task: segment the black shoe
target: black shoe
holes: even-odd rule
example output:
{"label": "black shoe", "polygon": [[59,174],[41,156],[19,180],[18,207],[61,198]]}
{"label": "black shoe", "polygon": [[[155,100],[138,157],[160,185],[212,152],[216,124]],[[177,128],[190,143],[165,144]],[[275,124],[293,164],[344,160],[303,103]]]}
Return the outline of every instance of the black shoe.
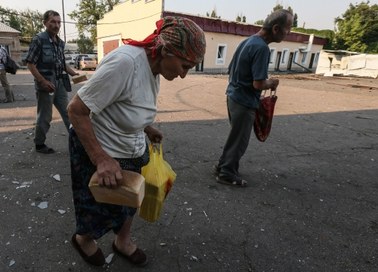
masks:
{"label": "black shoe", "polygon": [[42,145],[36,145],[36,152],[46,154],[50,154],[55,153],[55,150],[51,148],[50,148],[44,144]]}
{"label": "black shoe", "polygon": [[221,184],[228,185],[236,187],[246,187],[248,183],[247,181],[240,178],[241,177],[236,177],[232,178],[221,176],[217,176],[216,178],[217,182]]}
{"label": "black shoe", "polygon": [[217,177],[219,175],[220,171],[220,167],[217,165],[213,165],[212,172],[213,175]]}

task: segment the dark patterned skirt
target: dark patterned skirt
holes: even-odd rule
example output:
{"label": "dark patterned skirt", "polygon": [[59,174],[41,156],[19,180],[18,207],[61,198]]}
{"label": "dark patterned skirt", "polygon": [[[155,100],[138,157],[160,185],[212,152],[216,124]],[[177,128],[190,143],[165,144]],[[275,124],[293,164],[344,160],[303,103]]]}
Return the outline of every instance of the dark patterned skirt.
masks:
{"label": "dark patterned skirt", "polygon": [[[137,209],[131,207],[100,203],[96,202],[88,187],[90,179],[96,170],[96,168],[91,162],[85,150],[72,127],[69,132],[69,145],[71,169],[72,188],[76,220],[76,233],[80,235],[88,235],[94,239],[98,239],[111,230],[118,233],[126,219],[135,215]],[[126,159],[114,158],[119,162],[122,169],[141,173],[141,168],[148,163],[149,159],[148,147],[142,157],[130,159]]]}

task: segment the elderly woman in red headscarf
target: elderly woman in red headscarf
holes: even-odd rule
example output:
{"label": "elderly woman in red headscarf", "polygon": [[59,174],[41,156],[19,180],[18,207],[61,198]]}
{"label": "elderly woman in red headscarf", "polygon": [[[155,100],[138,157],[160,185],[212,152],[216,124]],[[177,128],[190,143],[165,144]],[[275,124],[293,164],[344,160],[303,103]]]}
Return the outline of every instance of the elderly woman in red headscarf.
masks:
{"label": "elderly woman in red headscarf", "polygon": [[179,77],[184,78],[190,69],[202,61],[205,51],[205,37],[200,27],[189,19],[178,17],[165,17],[156,23],[157,29],[143,41],[124,40],[125,45],[114,50],[104,57],[91,78],[77,93],[68,105],[68,113],[72,126],[69,137],[72,186],[76,220],[76,230],[71,240],[74,247],[85,261],[93,265],[102,266],[105,262],[104,255],[95,241],[111,230],[115,233],[113,250],[133,264],[141,266],[147,264],[147,256],[131,240],[130,232],[133,218],[136,212],[135,208],[96,202],[88,188],[88,184],[92,175],[97,171],[100,186],[116,188],[122,177],[121,170],[130,170],[140,173],[142,167],[148,163],[149,157],[145,134],[153,143],[162,141],[162,133],[151,126],[155,118],[159,88],[159,74],[169,81]]}

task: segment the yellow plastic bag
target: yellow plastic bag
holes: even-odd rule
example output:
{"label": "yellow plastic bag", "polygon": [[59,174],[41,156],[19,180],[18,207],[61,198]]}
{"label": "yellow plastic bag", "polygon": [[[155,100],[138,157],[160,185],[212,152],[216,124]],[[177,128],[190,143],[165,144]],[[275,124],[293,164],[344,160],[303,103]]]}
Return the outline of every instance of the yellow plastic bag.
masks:
{"label": "yellow plastic bag", "polygon": [[161,144],[150,144],[149,146],[150,160],[148,164],[142,168],[142,174],[145,179],[145,193],[143,201],[139,211],[139,216],[146,220],[150,222],[154,222],[160,217],[160,213],[165,199],[167,195],[171,189],[176,178],[176,173],[172,169],[170,165],[163,158],[163,152]]}

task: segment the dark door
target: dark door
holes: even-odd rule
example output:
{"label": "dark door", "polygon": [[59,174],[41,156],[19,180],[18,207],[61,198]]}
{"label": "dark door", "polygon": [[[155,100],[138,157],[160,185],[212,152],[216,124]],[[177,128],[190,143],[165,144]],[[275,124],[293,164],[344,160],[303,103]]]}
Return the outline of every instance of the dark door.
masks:
{"label": "dark door", "polygon": [[203,65],[204,61],[202,61],[202,62],[197,64],[195,68],[195,71],[198,72],[198,71],[203,72]]}
{"label": "dark door", "polygon": [[288,63],[287,68],[287,70],[291,70],[292,66],[293,58],[294,54],[292,51],[289,55]]}
{"label": "dark door", "polygon": [[277,55],[275,69],[277,71],[279,71],[281,60],[282,53],[283,52],[279,51],[278,50]]}
{"label": "dark door", "polygon": [[311,54],[310,64],[309,65],[309,69],[312,69],[313,67],[313,65],[315,57],[315,53]]}

